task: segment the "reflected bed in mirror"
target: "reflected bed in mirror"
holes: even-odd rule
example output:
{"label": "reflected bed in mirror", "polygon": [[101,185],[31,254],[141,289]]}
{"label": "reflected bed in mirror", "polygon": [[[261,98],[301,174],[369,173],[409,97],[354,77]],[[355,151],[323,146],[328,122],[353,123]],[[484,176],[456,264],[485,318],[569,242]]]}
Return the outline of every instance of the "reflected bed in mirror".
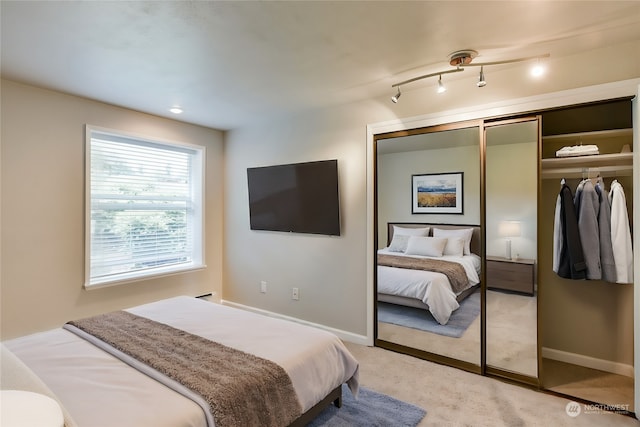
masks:
{"label": "reflected bed in mirror", "polygon": [[[457,275],[462,278],[454,281],[459,287],[454,291],[450,280],[445,274],[418,270],[406,253],[394,253],[390,249],[394,235],[393,224],[405,228],[431,228],[425,239],[414,239],[409,252],[429,255],[435,252],[435,261],[442,260],[445,249],[433,233],[433,228],[473,228],[472,253],[482,255],[484,246],[481,240],[481,140],[482,134],[478,120],[451,124],[414,128],[377,135],[375,139],[376,162],[375,170],[376,213],[375,234],[379,251],[386,248],[394,258],[402,258],[406,268],[381,265],[375,260],[374,282],[380,299],[375,298],[377,318],[375,334],[376,345],[477,373],[481,373],[481,311],[484,299],[476,277],[483,264],[478,256],[466,264],[471,280],[465,271]],[[448,212],[414,209],[415,194],[414,177],[427,175],[460,173],[460,195],[456,197],[456,204],[462,212]],[[413,275],[422,287],[410,287],[405,279],[392,278],[397,275]],[[385,283],[399,280],[405,292],[385,289]],[[394,243],[409,246],[409,236]],[[384,278],[385,274],[392,276],[389,281]],[[444,224],[474,224],[470,225],[448,225]],[[453,246],[445,250],[453,252]]]}
{"label": "reflected bed in mirror", "polygon": [[[481,259],[478,254],[480,250],[480,230],[479,226],[421,223],[388,223],[388,245],[378,251],[377,267],[379,338],[400,341],[411,340],[412,346],[429,351],[434,351],[440,339],[442,347],[448,347],[446,339],[461,338],[477,320],[480,312],[480,279]],[[428,338],[416,334],[417,330],[434,335]],[[470,331],[473,343],[478,338],[476,333]],[[396,326],[408,327],[412,331],[403,331]],[[468,361],[478,363],[474,354]]]}

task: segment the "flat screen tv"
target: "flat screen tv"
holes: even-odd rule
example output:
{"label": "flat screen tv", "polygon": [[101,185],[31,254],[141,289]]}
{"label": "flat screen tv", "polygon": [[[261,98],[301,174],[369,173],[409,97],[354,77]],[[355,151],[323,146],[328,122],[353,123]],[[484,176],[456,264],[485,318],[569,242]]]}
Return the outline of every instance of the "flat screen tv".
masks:
{"label": "flat screen tv", "polygon": [[340,236],[340,218],[337,159],[320,161],[249,168],[247,170],[250,219],[250,229],[255,230],[263,230]]}

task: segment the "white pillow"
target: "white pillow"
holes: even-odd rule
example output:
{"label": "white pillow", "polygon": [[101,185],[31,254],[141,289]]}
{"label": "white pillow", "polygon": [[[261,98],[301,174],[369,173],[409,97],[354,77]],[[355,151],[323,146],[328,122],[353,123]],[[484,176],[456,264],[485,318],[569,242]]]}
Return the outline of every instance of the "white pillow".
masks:
{"label": "white pillow", "polygon": [[413,236],[411,235],[418,236],[428,236],[429,232],[429,227],[419,228],[406,228],[393,225],[394,231],[393,235],[400,235]]}
{"label": "white pillow", "polygon": [[407,247],[405,253],[409,255],[415,255],[437,257],[442,257],[444,249],[448,239],[443,238],[416,236],[409,236]]}
{"label": "white pillow", "polygon": [[450,255],[455,256],[462,257],[464,253],[464,249],[465,241],[461,238],[448,238],[447,243],[444,249],[443,255]]}
{"label": "white pillow", "polygon": [[408,241],[410,236],[406,235],[402,235],[394,234],[393,238],[388,248],[389,251],[396,252],[405,252],[407,247]]}
{"label": "white pillow", "polygon": [[458,237],[464,239],[464,255],[470,255],[470,244],[473,232],[473,228],[459,229],[445,229],[433,228],[433,236],[436,237],[448,238],[451,237]]}

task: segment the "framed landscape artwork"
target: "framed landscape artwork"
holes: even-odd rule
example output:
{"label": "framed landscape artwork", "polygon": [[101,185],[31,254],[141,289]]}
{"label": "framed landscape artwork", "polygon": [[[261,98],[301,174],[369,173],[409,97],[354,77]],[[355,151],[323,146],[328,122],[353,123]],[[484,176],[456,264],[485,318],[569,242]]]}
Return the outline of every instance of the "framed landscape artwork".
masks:
{"label": "framed landscape artwork", "polygon": [[456,172],[454,173],[448,173],[426,174],[412,175],[412,214],[463,214],[463,172]]}

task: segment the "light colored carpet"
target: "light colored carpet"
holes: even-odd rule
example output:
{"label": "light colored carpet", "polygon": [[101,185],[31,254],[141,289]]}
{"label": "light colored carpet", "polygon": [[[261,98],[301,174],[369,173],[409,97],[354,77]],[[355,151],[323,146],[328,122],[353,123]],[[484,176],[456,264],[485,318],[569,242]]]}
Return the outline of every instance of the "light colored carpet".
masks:
{"label": "light colored carpet", "polygon": [[497,367],[537,378],[537,297],[487,290],[487,365]]}
{"label": "light colored carpet", "polygon": [[[489,365],[531,376],[537,376],[536,317],[536,297],[492,291],[487,291],[487,361]],[[477,317],[460,338],[453,338],[378,321],[378,338],[391,342],[480,365],[480,317]]]}
{"label": "light colored carpet", "polygon": [[567,415],[566,408],[570,400],[492,379],[379,348],[346,343],[347,347],[360,362],[360,381],[363,386],[426,409],[427,414],[419,426],[457,427],[461,426],[484,427],[552,426],[556,427],[571,426],[589,427],[612,426],[640,426],[640,421],[624,415],[597,412],[587,413],[583,412],[574,418]]}

